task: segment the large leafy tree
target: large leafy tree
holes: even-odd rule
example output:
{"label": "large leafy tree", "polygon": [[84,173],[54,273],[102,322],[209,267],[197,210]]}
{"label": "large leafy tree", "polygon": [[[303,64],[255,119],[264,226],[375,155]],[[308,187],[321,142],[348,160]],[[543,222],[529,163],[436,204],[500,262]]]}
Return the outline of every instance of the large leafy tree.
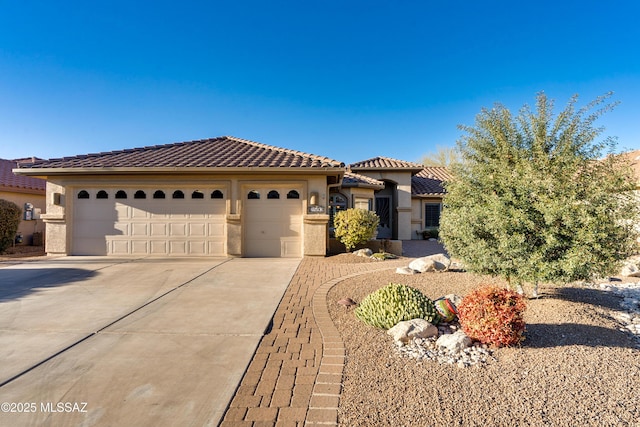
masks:
{"label": "large leafy tree", "polygon": [[476,117],[475,126],[461,126],[465,134],[457,145],[463,159],[453,167],[454,178],[447,184],[440,226],[440,235],[449,254],[461,258],[470,271],[502,276],[521,289],[523,283],[533,283],[536,297],[538,282],[567,282],[615,272],[621,261],[636,250],[638,203],[634,195],[635,183],[630,166],[622,156],[612,154],[615,147],[615,138],[601,138],[603,128],[593,126],[596,119],[616,105],[608,101],[610,94],[598,98],[582,108],[576,110],[577,96],[572,97],[564,110],[553,116],[553,102],[541,92],[534,112],[526,104],[516,117],[502,105],[483,110]]}
{"label": "large leafy tree", "polygon": [[437,146],[436,151],[430,152],[423,156],[421,161],[423,165],[428,166],[433,166],[450,167],[459,160],[459,153],[455,147],[445,147]]}

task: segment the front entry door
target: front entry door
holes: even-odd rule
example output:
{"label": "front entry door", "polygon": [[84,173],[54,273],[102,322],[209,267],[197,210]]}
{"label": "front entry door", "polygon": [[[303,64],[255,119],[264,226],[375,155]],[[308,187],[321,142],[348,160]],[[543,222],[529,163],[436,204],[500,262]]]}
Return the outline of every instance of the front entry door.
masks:
{"label": "front entry door", "polygon": [[375,195],[375,205],[376,213],[380,219],[377,238],[382,239],[392,239],[392,226],[393,222],[392,213],[392,197],[388,195]]}

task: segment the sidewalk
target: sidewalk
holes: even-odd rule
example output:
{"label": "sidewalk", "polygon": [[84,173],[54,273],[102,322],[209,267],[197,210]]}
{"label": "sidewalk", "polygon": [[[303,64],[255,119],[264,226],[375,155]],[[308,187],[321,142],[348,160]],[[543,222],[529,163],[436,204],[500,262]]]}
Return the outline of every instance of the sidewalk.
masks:
{"label": "sidewalk", "polygon": [[[338,406],[342,385],[342,377],[345,355],[344,345],[328,314],[326,297],[329,289],[342,280],[358,275],[407,265],[407,259],[370,263],[337,263],[325,258],[304,258],[301,263],[274,315],[272,328],[262,339],[250,364],[224,416],[221,426],[289,426],[338,425]],[[405,256],[415,257],[438,252],[441,247],[433,242],[415,241],[408,244],[405,249]]]}

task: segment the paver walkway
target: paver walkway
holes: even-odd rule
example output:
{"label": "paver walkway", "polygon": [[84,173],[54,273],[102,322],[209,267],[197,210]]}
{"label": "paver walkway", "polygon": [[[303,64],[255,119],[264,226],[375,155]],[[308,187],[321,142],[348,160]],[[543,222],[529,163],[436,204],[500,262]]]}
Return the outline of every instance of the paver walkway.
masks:
{"label": "paver walkway", "polygon": [[326,298],[328,290],[341,280],[371,271],[392,269],[407,264],[407,260],[390,260],[374,263],[359,263],[339,264],[324,258],[304,258],[301,263],[274,315],[272,328],[262,339],[237,391],[224,416],[221,426],[289,426],[338,425],[338,406],[342,385],[342,377],[345,355],[344,345],[329,316]]}

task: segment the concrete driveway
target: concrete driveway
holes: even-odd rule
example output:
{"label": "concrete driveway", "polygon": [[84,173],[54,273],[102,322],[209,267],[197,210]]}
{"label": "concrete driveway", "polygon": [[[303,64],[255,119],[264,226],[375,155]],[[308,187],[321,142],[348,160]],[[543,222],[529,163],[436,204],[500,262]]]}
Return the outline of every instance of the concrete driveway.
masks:
{"label": "concrete driveway", "polygon": [[157,426],[214,425],[218,424],[280,300],[299,264],[299,259],[194,258],[182,259],[115,259],[103,257],[64,257],[12,265],[0,264],[0,425]]}

